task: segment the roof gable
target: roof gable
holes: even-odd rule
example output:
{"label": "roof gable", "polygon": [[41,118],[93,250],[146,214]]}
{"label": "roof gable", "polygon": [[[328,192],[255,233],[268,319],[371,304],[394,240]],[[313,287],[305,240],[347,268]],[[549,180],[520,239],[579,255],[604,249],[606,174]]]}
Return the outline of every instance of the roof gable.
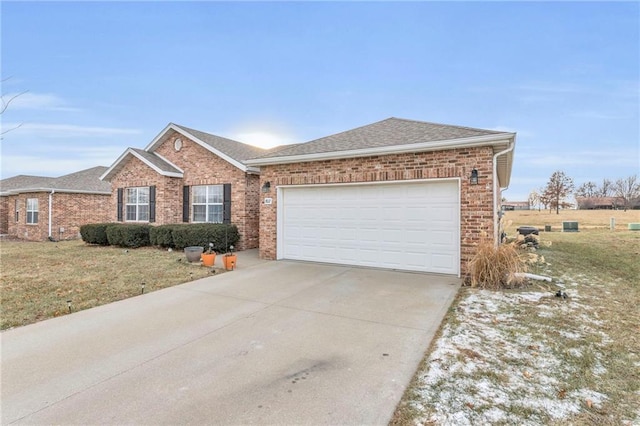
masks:
{"label": "roof gable", "polygon": [[114,175],[120,171],[131,157],[135,157],[139,160],[162,176],[175,177],[183,178],[183,171],[172,163],[158,154],[135,148],[129,148],[101,175],[100,180],[110,181]]}
{"label": "roof gable", "polygon": [[145,151],[153,152],[170,137],[172,130],[190,139],[209,151],[238,168],[244,172],[251,171],[258,173],[259,169],[247,166],[245,160],[263,155],[270,151],[264,149],[233,140],[200,131],[172,123],[169,123],[169,125],[159,133],[153,141],[145,147]]}

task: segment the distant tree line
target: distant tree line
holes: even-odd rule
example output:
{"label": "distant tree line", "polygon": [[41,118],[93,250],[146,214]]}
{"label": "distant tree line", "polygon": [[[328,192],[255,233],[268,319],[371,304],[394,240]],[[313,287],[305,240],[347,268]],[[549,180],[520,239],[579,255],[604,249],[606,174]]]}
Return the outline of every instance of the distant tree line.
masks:
{"label": "distant tree line", "polygon": [[599,205],[599,201],[613,196],[614,200],[606,200],[611,204],[611,208],[622,208],[627,209],[640,207],[640,181],[637,174],[615,180],[603,179],[601,185],[591,181],[586,182],[575,188],[573,180],[562,171],[555,171],[551,176],[545,187],[532,191],[529,195],[529,206],[547,209],[551,211],[555,209],[558,215],[561,208],[570,208],[574,205],[566,200],[572,193],[575,197],[579,208],[593,208]]}

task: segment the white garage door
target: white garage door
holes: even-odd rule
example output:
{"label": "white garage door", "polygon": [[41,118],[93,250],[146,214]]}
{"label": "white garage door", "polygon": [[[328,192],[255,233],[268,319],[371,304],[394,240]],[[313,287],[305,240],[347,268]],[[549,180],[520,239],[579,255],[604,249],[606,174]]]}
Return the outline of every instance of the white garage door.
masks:
{"label": "white garage door", "polygon": [[278,259],[290,259],[450,274],[459,275],[459,198],[458,181],[441,181],[390,183],[380,184],[280,187],[278,211]]}

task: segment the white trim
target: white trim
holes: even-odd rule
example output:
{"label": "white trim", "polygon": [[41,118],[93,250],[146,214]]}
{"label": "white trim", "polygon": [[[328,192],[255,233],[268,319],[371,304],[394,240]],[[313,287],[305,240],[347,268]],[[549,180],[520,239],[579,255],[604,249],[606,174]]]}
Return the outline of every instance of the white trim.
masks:
{"label": "white trim", "polygon": [[155,152],[152,153],[157,156],[161,159],[167,163],[171,166],[178,170],[179,170],[180,173],[184,173],[184,170],[179,167],[175,164],[163,156]]}
{"label": "white trim", "polygon": [[[28,225],[38,225],[40,222],[40,207],[39,198],[35,197],[37,198],[26,198],[25,201],[25,224]],[[37,205],[37,210],[30,210],[29,207],[29,201],[34,199]],[[38,217],[38,219],[34,222],[29,222],[29,213],[31,213],[32,221],[33,219],[33,214],[36,213]]]}
{"label": "white trim", "polygon": [[276,260],[281,260],[283,251],[284,253],[283,241],[284,237],[283,236],[284,216],[283,202],[284,194],[283,187],[290,187],[289,185],[282,187],[280,186],[276,186],[276,199],[277,197],[276,212],[277,217],[276,220]]}
{"label": "white trim", "polygon": [[[499,156],[508,155],[515,149],[515,139],[511,140],[509,145],[506,149],[494,154],[493,159],[493,206],[494,228],[494,244],[496,247],[500,244],[499,225],[498,198],[502,191],[508,188],[508,185],[501,187],[498,178],[498,170],[497,161]],[[507,163],[509,163],[509,159],[507,157]]]}
{"label": "white trim", "polygon": [[48,237],[52,239],[52,217],[53,199],[53,195],[55,192],[55,190],[52,190],[49,194],[48,219]]}
{"label": "white trim", "polygon": [[377,155],[382,155],[397,154],[411,152],[423,152],[461,148],[469,148],[481,146],[493,146],[503,144],[509,144],[511,140],[515,137],[515,133],[502,133],[490,135],[440,141],[416,143],[412,144],[398,145],[350,150],[296,155],[246,160],[247,165],[268,165],[285,164],[326,160],[348,158],[363,157]]}
{"label": "white trim", "polygon": [[[170,172],[162,170],[138,153],[132,148],[127,148],[127,150],[122,154],[120,156],[104,174],[100,176],[100,180],[107,180],[113,172],[120,168],[120,164],[128,155],[132,155],[141,161],[162,176],[183,178],[183,172],[175,173],[177,172]],[[173,164],[169,163],[170,165],[174,166]],[[179,171],[181,169],[176,167]],[[158,155],[154,153],[150,154]],[[159,156],[159,158],[164,159]]]}
{"label": "white trim", "polygon": [[[153,152],[162,141],[169,130],[172,130],[195,142],[212,153],[245,172],[249,171],[247,166],[216,149],[187,131],[179,127],[173,123],[170,123],[143,149],[148,152]],[[254,173],[256,170],[254,167],[253,169]]]}
{"label": "white trim", "polygon": [[458,225],[456,229],[456,234],[458,250],[457,256],[458,260],[457,271],[457,277],[461,278],[461,252],[462,246],[461,235],[462,217],[461,212],[462,208],[461,204],[462,198],[461,194],[462,186],[460,177],[453,177],[449,178],[434,178],[418,179],[379,181],[341,183],[306,184],[280,185],[276,185],[276,196],[277,200],[276,209],[276,260],[282,260],[284,249],[283,245],[284,217],[284,208],[283,201],[285,188],[328,187],[361,186],[372,185],[401,184],[408,184],[431,183],[451,181],[455,181],[457,185],[458,205]]}

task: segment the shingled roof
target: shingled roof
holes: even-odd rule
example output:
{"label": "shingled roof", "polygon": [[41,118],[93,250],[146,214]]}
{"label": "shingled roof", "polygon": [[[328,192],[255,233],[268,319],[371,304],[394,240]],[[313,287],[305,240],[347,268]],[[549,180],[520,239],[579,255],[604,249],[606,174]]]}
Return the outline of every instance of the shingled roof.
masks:
{"label": "shingled roof", "polygon": [[515,133],[498,131],[396,118],[392,117],[378,122],[304,143],[276,148],[259,157],[246,160],[246,164],[258,167],[268,165],[350,158],[407,153],[412,153],[451,149],[490,146],[495,154],[500,154],[496,160],[498,179],[502,187],[508,187],[512,168]]}
{"label": "shingled roof", "polygon": [[108,168],[103,166],[98,166],[58,177],[46,177],[26,175],[20,175],[2,180],[0,182],[0,194],[4,195],[28,192],[55,191],[60,192],[83,193],[111,194],[111,184],[100,180],[100,177]]}
{"label": "shingled roof", "polygon": [[504,132],[418,121],[392,117],[381,121],[304,143],[282,147],[256,158],[264,159],[268,158],[294,156],[366,149],[431,142],[454,140],[484,136],[498,135]]}

